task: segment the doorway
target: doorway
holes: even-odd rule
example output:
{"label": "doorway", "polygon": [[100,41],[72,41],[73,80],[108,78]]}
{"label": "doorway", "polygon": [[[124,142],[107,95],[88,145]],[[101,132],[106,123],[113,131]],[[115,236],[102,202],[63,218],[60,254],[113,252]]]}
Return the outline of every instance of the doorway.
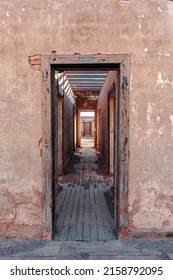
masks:
{"label": "doorway", "polygon": [[95,112],[93,111],[81,111],[80,114],[80,139],[81,147],[94,147],[95,125]]}
{"label": "doorway", "polygon": [[[57,98],[55,94],[55,71],[66,71],[64,70],[72,71],[74,70],[87,71],[92,69],[104,71],[115,70],[117,74],[116,85],[116,89],[117,95],[115,107],[117,110],[118,117],[115,121],[116,127],[116,137],[114,145],[115,148],[114,173],[113,183],[114,187],[115,211],[115,228],[117,231],[119,239],[127,236],[128,232],[127,190],[128,188],[128,128],[129,108],[129,59],[128,55],[88,55],[61,56],[54,55],[50,56],[44,56],[42,60],[43,80],[43,111],[43,151],[44,191],[44,236],[48,238],[53,238],[55,200],[56,184],[56,164],[55,151],[57,151],[55,122],[57,113],[55,106]],[[98,135],[97,130],[95,135]],[[77,119],[77,113],[75,117]],[[97,146],[99,141],[97,140]],[[121,206],[121,212],[119,210]]]}

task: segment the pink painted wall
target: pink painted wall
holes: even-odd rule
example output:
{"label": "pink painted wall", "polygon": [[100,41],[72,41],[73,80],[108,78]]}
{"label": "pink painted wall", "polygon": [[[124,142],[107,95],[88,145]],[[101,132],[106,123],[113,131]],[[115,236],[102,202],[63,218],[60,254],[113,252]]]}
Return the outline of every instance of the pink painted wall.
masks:
{"label": "pink painted wall", "polygon": [[36,54],[50,54],[54,50],[59,54],[80,53],[131,54],[130,77],[130,102],[129,175],[128,203],[129,207],[129,229],[136,231],[146,230],[150,231],[173,232],[173,153],[172,145],[173,137],[173,115],[172,111],[173,71],[173,1],[159,1],[133,0],[126,2],[115,0],[86,0],[78,1],[70,0],[12,1],[0,1],[0,85],[0,190],[0,236],[42,236],[42,165],[41,148],[42,126],[41,99],[41,82],[42,76],[38,66],[33,68],[28,64],[28,56]]}

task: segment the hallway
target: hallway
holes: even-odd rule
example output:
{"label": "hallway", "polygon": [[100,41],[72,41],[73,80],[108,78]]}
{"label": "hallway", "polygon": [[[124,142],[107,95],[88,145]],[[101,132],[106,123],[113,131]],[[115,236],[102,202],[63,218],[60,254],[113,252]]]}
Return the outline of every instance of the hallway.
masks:
{"label": "hallway", "polygon": [[65,176],[59,178],[59,186],[55,203],[56,207],[55,212],[55,229],[54,240],[75,240],[84,241],[91,240],[112,240],[116,238],[115,229],[113,195],[111,190],[112,184],[111,177],[104,174],[104,170],[99,153],[94,149],[87,147],[82,149],[78,149],[74,154],[66,170]]}

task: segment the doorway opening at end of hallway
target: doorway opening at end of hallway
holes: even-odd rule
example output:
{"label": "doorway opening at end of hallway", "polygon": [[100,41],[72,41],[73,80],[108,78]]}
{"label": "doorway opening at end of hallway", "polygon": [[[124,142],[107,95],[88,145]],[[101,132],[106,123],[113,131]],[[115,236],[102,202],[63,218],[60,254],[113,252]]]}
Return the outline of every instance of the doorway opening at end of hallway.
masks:
{"label": "doorway opening at end of hallway", "polygon": [[83,147],[90,147],[94,148],[95,139],[95,130],[96,132],[95,125],[95,112],[93,111],[81,111],[80,114],[80,146]]}

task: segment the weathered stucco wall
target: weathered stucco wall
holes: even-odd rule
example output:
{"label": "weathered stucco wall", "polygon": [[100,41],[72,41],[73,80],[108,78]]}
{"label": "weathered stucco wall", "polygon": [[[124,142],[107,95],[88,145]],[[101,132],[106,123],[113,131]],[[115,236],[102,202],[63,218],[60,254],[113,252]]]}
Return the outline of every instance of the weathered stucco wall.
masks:
{"label": "weathered stucco wall", "polygon": [[65,168],[72,155],[74,151],[74,124],[73,120],[74,116],[74,97],[70,98],[69,94],[68,93],[64,93],[63,100],[63,168]]}
{"label": "weathered stucco wall", "polygon": [[110,53],[117,54],[126,53],[131,55],[130,112],[130,127],[129,152],[130,156],[129,169],[129,228],[135,230],[150,230],[173,231],[173,151],[172,147],[173,137],[173,109],[172,105],[173,79],[173,2],[166,0],[133,0],[129,1],[109,0],[105,1],[101,0],[60,0],[54,1],[49,0],[37,1],[21,0],[0,1],[0,101],[0,148],[0,205],[1,209],[0,222],[0,235],[13,236],[17,235],[30,236],[42,236],[42,166],[41,149],[42,125],[41,102],[41,74],[38,70],[40,66],[31,67],[28,62],[29,55],[46,53],[50,54],[54,49],[57,53]]}
{"label": "weathered stucco wall", "polygon": [[107,174],[109,171],[109,143],[110,145],[109,140],[110,139],[109,132],[109,110],[108,105],[109,107],[108,99],[108,95],[112,87],[116,80],[116,72],[114,71],[109,71],[107,75],[103,86],[100,93],[98,100],[98,111],[99,109],[98,116],[98,134],[99,148],[104,164]]}

